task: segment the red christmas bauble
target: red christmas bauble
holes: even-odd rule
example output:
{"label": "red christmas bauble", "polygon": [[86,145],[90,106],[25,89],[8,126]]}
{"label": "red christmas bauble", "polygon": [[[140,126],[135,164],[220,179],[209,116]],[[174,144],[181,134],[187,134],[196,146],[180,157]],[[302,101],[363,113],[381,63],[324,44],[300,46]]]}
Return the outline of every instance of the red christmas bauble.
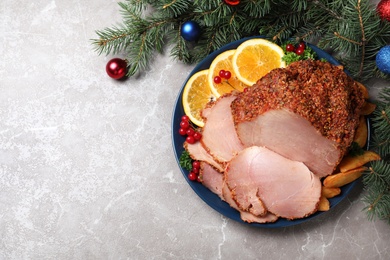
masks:
{"label": "red christmas bauble", "polygon": [[106,66],[106,71],[108,75],[109,76],[114,79],[119,79],[124,78],[127,72],[127,61],[119,58],[114,58],[109,61],[108,62]]}
{"label": "red christmas bauble", "polygon": [[232,6],[236,6],[236,5],[240,4],[240,0],[223,0],[227,5]]}
{"label": "red christmas bauble", "polygon": [[390,0],[383,0],[379,2],[376,9],[378,14],[382,20],[386,20],[390,22]]}

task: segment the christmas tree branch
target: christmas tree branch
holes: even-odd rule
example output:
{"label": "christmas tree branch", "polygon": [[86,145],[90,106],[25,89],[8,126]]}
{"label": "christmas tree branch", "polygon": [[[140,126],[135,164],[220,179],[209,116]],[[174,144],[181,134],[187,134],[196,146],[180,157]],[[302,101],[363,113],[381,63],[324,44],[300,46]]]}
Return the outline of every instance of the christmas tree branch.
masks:
{"label": "christmas tree branch", "polygon": [[361,55],[360,68],[358,72],[358,77],[360,78],[362,77],[363,69],[365,62],[365,55],[366,41],[365,34],[364,25],[362,17],[361,2],[361,0],[358,0],[358,4],[356,7],[356,8],[358,12],[359,22],[361,30]]}
{"label": "christmas tree branch", "polygon": [[382,158],[380,161],[373,162],[369,168],[369,171],[363,175],[363,182],[367,193],[362,200],[368,205],[365,207],[368,218],[372,220],[376,218],[387,221],[390,225],[390,121],[389,117],[390,113],[390,90],[385,88],[379,93],[379,98],[377,107],[372,116],[372,128],[374,129],[372,145],[377,149]]}
{"label": "christmas tree branch", "polygon": [[[379,194],[378,195],[375,199],[369,206],[367,210],[370,212],[374,211],[377,205],[380,201],[382,198],[384,194],[383,192]],[[369,213],[372,214],[374,213]]]}
{"label": "christmas tree branch", "polygon": [[358,45],[363,46],[363,43],[361,42],[356,41],[348,38],[344,36],[340,35],[340,33],[336,32],[334,32],[334,34],[337,38],[350,42],[350,43]]}
{"label": "christmas tree branch", "polygon": [[177,2],[177,0],[173,0],[171,3],[166,4],[161,8],[165,9],[171,6]]}
{"label": "christmas tree branch", "polygon": [[[136,43],[145,31],[155,31],[146,35],[146,40],[151,42],[155,40],[158,34],[164,41],[158,40],[153,48],[161,53],[162,45],[173,44],[175,50],[171,51],[173,58],[189,63],[197,62],[213,51],[234,40],[253,35],[263,34],[280,43],[291,38],[302,40],[320,39],[318,43],[319,47],[332,49],[336,56],[357,80],[363,81],[374,76],[389,78],[389,76],[379,72],[375,65],[375,53],[390,40],[390,24],[380,20],[368,0],[335,0],[331,1],[315,0],[274,1],[268,0],[242,0],[238,6],[230,6],[219,0],[155,0],[126,0],[119,3],[124,22],[120,27],[107,28],[97,32],[99,38],[92,41],[98,53],[117,53],[132,50],[129,46]],[[176,34],[182,24],[189,20],[193,20],[199,23],[203,31],[195,45],[190,43],[184,44]],[[162,29],[160,33],[156,33],[157,28]],[[160,23],[156,23],[156,19],[161,19]],[[150,54],[141,57],[152,57]]]}
{"label": "christmas tree branch", "polygon": [[101,31],[96,32],[100,39],[94,39],[92,43],[94,44],[95,50],[100,54],[104,53],[108,54],[111,53],[115,54],[118,53],[124,49],[131,43],[132,39],[132,33],[126,28],[114,28],[112,29],[108,28]]}
{"label": "christmas tree branch", "polygon": [[312,8],[318,8],[323,10],[327,12],[328,14],[329,15],[335,19],[340,20],[344,19],[343,18],[342,16],[338,14],[335,10],[331,10],[333,9],[327,7],[325,4],[320,1],[316,0],[314,0],[313,2],[312,0],[313,6]]}

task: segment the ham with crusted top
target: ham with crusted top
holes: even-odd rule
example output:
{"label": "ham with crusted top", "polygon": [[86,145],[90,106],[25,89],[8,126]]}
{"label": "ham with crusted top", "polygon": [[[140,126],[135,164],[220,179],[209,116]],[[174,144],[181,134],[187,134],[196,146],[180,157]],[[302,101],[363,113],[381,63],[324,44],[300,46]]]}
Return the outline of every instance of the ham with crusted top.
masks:
{"label": "ham with crusted top", "polygon": [[347,151],[353,140],[354,134],[359,122],[359,113],[365,101],[361,91],[356,82],[338,67],[326,62],[309,60],[292,63],[287,68],[273,70],[262,78],[245,92],[239,93],[231,105],[231,109],[239,138],[247,148],[252,145],[265,146],[290,159],[303,162],[316,174],[321,177],[331,174]]}

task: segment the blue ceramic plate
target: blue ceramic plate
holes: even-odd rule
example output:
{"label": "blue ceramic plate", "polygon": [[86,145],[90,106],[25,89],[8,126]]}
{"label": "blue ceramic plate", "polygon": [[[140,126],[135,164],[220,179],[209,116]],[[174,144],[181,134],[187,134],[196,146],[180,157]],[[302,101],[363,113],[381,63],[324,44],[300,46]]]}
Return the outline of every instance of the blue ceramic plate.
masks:
{"label": "blue ceramic plate", "polygon": [[[220,49],[210,54],[193,69],[183,84],[176,100],[172,120],[172,138],[174,151],[177,162],[185,179],[199,197],[212,208],[221,214],[229,218],[242,223],[256,227],[275,228],[285,227],[299,224],[310,220],[327,212],[318,212],[306,218],[289,221],[281,218],[273,223],[259,224],[261,223],[247,223],[241,220],[239,212],[232,208],[225,202],[200,183],[191,181],[187,178],[188,171],[180,167],[179,159],[184,149],[183,144],[186,138],[178,134],[178,127],[184,112],[182,104],[182,93],[186,83],[192,75],[201,70],[208,69],[214,58],[219,54],[227,50],[235,49],[243,42],[250,38],[245,38],[226,45]],[[341,188],[342,190],[341,195],[337,196],[334,198],[330,199],[331,208],[335,207],[340,202],[348,195],[356,184],[356,181]],[[308,44],[317,54],[319,60],[323,58],[327,60],[332,64],[339,65],[340,63],[330,55],[318,47]],[[257,38],[265,38],[260,36]]]}

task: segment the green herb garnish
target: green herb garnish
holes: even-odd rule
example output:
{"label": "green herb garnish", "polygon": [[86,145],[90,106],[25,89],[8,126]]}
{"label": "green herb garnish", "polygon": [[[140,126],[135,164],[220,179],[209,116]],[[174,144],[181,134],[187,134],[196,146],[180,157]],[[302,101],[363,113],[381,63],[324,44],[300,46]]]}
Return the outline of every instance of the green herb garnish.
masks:
{"label": "green herb garnish", "polygon": [[316,59],[317,55],[314,51],[313,49],[306,45],[305,50],[302,55],[299,55],[294,52],[288,51],[286,51],[286,48],[287,44],[293,44],[291,41],[290,42],[286,42],[281,46],[284,51],[285,55],[282,58],[283,61],[288,65],[293,62],[302,60],[313,59],[313,60]]}
{"label": "green herb garnish", "polygon": [[189,171],[193,170],[192,169],[192,159],[189,154],[188,151],[184,150],[181,155],[179,159],[180,166],[185,169]]}

